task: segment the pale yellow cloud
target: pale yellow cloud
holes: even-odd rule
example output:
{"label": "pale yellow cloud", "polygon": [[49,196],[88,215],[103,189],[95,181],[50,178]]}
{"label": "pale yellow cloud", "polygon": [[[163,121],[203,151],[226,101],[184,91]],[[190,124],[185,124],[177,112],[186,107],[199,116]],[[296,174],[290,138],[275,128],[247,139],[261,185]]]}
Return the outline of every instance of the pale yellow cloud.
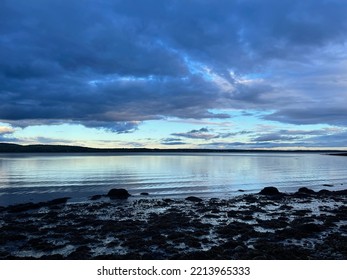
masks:
{"label": "pale yellow cloud", "polygon": [[4,126],[0,126],[0,134],[9,134],[15,132],[15,130],[13,128]]}

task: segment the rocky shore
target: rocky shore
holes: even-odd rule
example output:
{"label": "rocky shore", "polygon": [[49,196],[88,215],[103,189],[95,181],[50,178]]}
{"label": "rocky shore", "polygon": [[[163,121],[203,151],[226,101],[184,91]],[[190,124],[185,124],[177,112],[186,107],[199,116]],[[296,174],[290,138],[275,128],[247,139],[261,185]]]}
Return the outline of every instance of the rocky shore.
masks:
{"label": "rocky shore", "polygon": [[261,193],[252,195],[244,195],[228,199],[201,199],[197,197],[191,197],[184,199],[153,199],[149,196],[139,199],[130,198],[122,193],[123,199],[110,196],[95,196],[91,201],[80,203],[68,203],[68,199],[64,198],[42,203],[30,203],[0,208],[0,259],[180,259],[300,259],[347,259],[347,191],[324,191],[317,192],[304,188],[293,194],[282,194],[275,188],[265,188]]}

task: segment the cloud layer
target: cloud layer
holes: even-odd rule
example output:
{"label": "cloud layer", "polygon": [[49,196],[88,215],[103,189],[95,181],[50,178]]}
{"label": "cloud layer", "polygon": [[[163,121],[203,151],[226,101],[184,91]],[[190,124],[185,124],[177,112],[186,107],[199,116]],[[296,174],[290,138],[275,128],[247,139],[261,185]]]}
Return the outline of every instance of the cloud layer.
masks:
{"label": "cloud layer", "polygon": [[[347,127],[347,54],[346,50],[347,28],[347,3],[343,1],[308,0],[304,1],[283,0],[207,1],[157,1],[151,0],[139,1],[119,0],[115,1],[13,0],[0,2],[0,121],[20,127],[41,124],[72,123],[119,133],[135,131],[143,121],[173,117],[185,119],[229,118],[228,113],[216,113],[216,109],[231,110],[257,110],[264,113],[262,119],[294,124],[326,124]],[[212,139],[215,135],[205,131],[195,132],[191,131],[174,137]],[[166,143],[184,143],[181,141],[167,141]],[[266,140],[265,136],[259,136],[259,140]]]}

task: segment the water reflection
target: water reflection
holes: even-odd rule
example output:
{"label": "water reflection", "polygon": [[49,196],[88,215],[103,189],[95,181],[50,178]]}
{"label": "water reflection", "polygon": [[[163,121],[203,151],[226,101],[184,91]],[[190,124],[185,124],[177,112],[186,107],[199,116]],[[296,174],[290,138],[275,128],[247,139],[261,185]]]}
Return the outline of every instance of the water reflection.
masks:
{"label": "water reflection", "polygon": [[6,204],[15,201],[28,199],[32,200],[45,195],[68,195],[76,198],[105,193],[112,187],[126,188],[135,195],[144,192],[148,192],[152,195],[179,196],[185,196],[189,194],[216,196],[235,195],[239,189],[251,192],[257,191],[263,187],[271,185],[281,188],[285,191],[295,191],[298,187],[307,186],[316,189],[320,189],[324,183],[334,184],[335,189],[343,188],[347,181],[347,157],[337,157],[315,154],[270,154],[179,154],[95,155],[4,155],[0,155],[0,204]]}

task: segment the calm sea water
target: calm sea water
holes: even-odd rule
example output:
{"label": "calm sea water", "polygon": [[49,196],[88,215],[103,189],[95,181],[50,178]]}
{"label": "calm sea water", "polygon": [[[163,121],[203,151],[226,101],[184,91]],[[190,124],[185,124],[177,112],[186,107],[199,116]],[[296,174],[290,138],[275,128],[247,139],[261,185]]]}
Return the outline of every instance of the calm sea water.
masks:
{"label": "calm sea water", "polygon": [[[32,201],[36,202],[66,196],[72,197],[74,201],[82,201],[95,194],[106,194],[110,188],[125,188],[136,197],[142,192],[148,192],[151,197],[184,197],[190,195],[209,197],[229,197],[241,194],[238,190],[243,190],[247,193],[257,192],[265,186],[275,186],[285,192],[294,192],[300,187],[306,186],[316,190],[327,188],[334,190],[347,188],[347,157],[343,157],[304,153],[246,153],[208,154],[106,154],[61,154],[57,155],[39,154],[0,154],[0,206]],[[322,184],[333,184],[333,187],[327,187]]]}

